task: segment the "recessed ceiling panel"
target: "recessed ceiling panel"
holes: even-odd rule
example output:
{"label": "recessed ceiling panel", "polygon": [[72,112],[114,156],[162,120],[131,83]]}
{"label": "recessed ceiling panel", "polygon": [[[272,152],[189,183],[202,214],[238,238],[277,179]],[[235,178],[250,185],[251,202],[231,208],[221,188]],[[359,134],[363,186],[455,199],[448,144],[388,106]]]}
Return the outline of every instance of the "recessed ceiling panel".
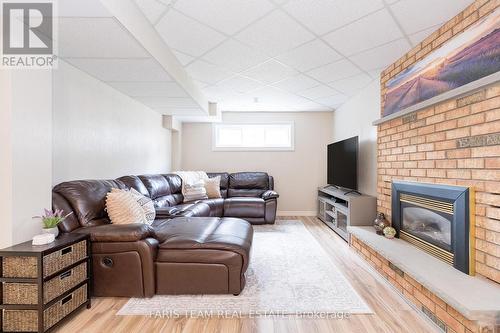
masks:
{"label": "recessed ceiling panel", "polygon": [[273,86],[286,90],[293,93],[310,88],[311,88],[320,84],[319,82],[313,79],[302,74],[301,74],[282,80],[273,84]]}
{"label": "recessed ceiling panel", "polygon": [[337,93],[339,92],[325,85],[318,85],[318,86],[301,91],[298,94],[305,97],[313,100],[324,97],[332,95]]}
{"label": "recessed ceiling panel", "polygon": [[252,79],[244,77],[239,76],[235,76],[226,80],[224,80],[218,83],[217,86],[223,89],[227,89],[241,93],[245,93],[252,90],[256,89],[262,86],[262,83]]}
{"label": "recessed ceiling panel", "polygon": [[233,39],[229,39],[203,56],[204,59],[210,62],[226,68],[235,72],[239,72],[247,69],[250,67],[265,61],[269,59],[269,57],[263,53],[253,48],[243,44],[240,42]]}
{"label": "recessed ceiling panel", "polygon": [[386,67],[399,58],[411,49],[410,45],[406,39],[400,39],[384,45],[358,54],[350,57],[351,60],[365,71],[369,71],[380,68]]}
{"label": "recessed ceiling panel", "polygon": [[295,70],[274,60],[271,60],[242,73],[242,75],[246,76],[265,83],[270,84],[284,79],[298,73]]}
{"label": "recessed ceiling panel", "polygon": [[178,10],[193,18],[218,30],[226,34],[231,35],[242,29],[250,23],[261,17],[274,8],[271,2],[267,0],[210,0],[207,6],[207,0],[178,0],[173,6]]}
{"label": "recessed ceiling panel", "polygon": [[445,22],[452,18],[474,1],[472,0],[402,0],[391,5],[391,8],[396,18],[400,23],[406,34],[412,34],[427,28],[429,28],[441,22]]}
{"label": "recessed ceiling panel", "polygon": [[313,77],[322,82],[327,83],[359,74],[362,71],[346,59],[343,59],[335,62],[312,70],[306,73]]}
{"label": "recessed ceiling panel", "polygon": [[222,42],[225,38],[225,36],[210,28],[174,10],[170,9],[165,16],[163,16],[156,26],[156,28],[163,39],[169,46],[180,51],[193,56],[199,56]]}
{"label": "recessed ceiling panel", "polygon": [[403,37],[403,34],[392,17],[386,9],[383,9],[360,19],[328,34],[324,38],[327,42],[344,55],[352,55],[360,52]]}
{"label": "recessed ceiling panel", "polygon": [[361,74],[348,78],[339,80],[331,83],[330,86],[336,90],[348,96],[352,96],[368,85],[373,79],[368,74],[362,73]]}
{"label": "recessed ceiling panel", "polygon": [[277,57],[278,60],[288,65],[301,71],[306,71],[338,60],[342,57],[331,48],[319,39],[316,39]]}
{"label": "recessed ceiling panel", "polygon": [[314,35],[308,31],[281,11],[275,11],[250,26],[235,36],[239,40],[255,47],[271,56],[274,56],[283,53],[308,41],[314,39]]}
{"label": "recessed ceiling panel", "polygon": [[187,72],[191,75],[191,77],[197,80],[210,84],[214,84],[233,75],[233,74],[222,69],[218,66],[212,64],[201,60],[197,60],[186,67]]}
{"label": "recessed ceiling panel", "polygon": [[321,35],[340,27],[384,7],[382,0],[295,0],[291,0],[284,6],[285,10],[317,34]]}
{"label": "recessed ceiling panel", "polygon": [[100,0],[65,0],[57,2],[57,16],[62,17],[112,17],[112,16],[107,9],[101,2]]}

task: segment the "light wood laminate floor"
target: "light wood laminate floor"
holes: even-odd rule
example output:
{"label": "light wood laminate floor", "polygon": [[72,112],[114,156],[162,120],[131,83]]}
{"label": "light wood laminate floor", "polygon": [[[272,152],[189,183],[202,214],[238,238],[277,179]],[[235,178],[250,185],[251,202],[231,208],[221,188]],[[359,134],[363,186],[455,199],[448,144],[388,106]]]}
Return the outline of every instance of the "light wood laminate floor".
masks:
{"label": "light wood laminate floor", "polygon": [[292,316],[285,318],[185,318],[157,318],[145,316],[115,316],[116,312],[126,303],[127,298],[94,298],[91,310],[83,310],[73,317],[57,330],[57,332],[131,332],[194,332],[302,332],[306,333],[323,332],[437,332],[436,328],[405,302],[403,298],[376,276],[377,273],[370,269],[368,265],[352,251],[344,241],[319,220],[313,217],[280,217],[280,219],[300,219],[331,257],[348,279],[356,290],[373,310],[375,314],[365,315],[353,315],[346,319],[309,319]]}

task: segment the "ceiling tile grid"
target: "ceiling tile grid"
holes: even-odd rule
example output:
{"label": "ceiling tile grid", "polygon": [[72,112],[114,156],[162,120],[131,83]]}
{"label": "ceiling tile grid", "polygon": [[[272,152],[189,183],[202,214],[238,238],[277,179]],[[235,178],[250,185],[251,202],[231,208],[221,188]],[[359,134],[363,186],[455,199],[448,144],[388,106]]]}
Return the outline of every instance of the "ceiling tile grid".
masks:
{"label": "ceiling tile grid", "polygon": [[[232,110],[284,110],[307,111],[333,110],[378,77],[380,71],[401,56],[443,23],[474,1],[472,0],[253,0],[135,0],[137,6],[169,47],[208,99]],[[60,19],[60,34],[61,56],[74,65],[123,92],[162,112],[174,113],[178,109],[192,110],[193,106],[181,98],[187,98],[184,92],[165,71],[97,0],[89,0],[90,5],[78,10],[79,0],[66,0],[74,5],[61,7],[69,17]],[[77,17],[75,11],[81,11],[83,17]]]}

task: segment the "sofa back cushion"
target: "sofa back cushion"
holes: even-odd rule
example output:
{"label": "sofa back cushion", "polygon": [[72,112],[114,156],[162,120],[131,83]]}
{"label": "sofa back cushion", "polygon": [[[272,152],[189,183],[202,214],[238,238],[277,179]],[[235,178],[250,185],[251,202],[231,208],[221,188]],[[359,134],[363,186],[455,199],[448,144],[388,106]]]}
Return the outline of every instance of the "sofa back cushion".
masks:
{"label": "sofa back cushion", "polygon": [[125,189],[127,188],[125,184],[117,180],[79,180],[75,181],[64,182],[54,187],[53,191],[64,198],[72,209],[81,226],[89,226],[100,225],[110,223],[108,216],[105,210],[106,195],[112,188]]}
{"label": "sofa back cushion", "polygon": [[164,176],[167,180],[169,183],[171,191],[171,194],[169,198],[167,198],[170,203],[171,206],[177,205],[183,203],[182,186],[182,180],[178,175],[174,174],[165,174]]}
{"label": "sofa back cushion", "polygon": [[221,177],[220,186],[220,190],[222,198],[227,198],[229,183],[229,174],[226,172],[214,172],[212,173],[207,173],[208,177],[211,178],[219,176]]}
{"label": "sofa back cushion", "polygon": [[116,180],[120,181],[125,184],[128,189],[132,188],[143,195],[149,197],[149,191],[138,176],[131,175],[129,176],[123,176],[119,178]]}
{"label": "sofa back cushion", "polygon": [[229,180],[228,197],[260,197],[263,193],[269,189],[269,177],[267,173],[263,172],[240,172],[238,173],[233,173],[229,175]]}

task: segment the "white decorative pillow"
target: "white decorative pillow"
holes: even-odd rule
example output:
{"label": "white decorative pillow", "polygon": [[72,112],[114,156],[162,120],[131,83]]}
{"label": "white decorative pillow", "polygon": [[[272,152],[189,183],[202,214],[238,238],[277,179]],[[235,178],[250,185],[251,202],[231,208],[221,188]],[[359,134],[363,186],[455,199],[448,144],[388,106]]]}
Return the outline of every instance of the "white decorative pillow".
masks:
{"label": "white decorative pillow", "polygon": [[190,184],[185,184],[184,187],[184,202],[188,202],[196,200],[201,200],[206,199],[208,198],[206,192],[204,184],[204,180],[200,180]]}
{"label": "white decorative pillow", "polygon": [[204,180],[204,185],[207,195],[209,199],[217,198],[221,198],[220,186],[221,176],[215,176],[217,177],[209,178]]}
{"label": "white decorative pillow", "polygon": [[132,194],[127,190],[122,190],[113,188],[106,196],[106,209],[110,219],[113,224],[147,223],[146,217],[143,209]]}
{"label": "white decorative pillow", "polygon": [[153,202],[150,198],[145,196],[133,188],[129,189],[132,195],[136,200],[143,210],[145,214],[147,224],[150,225],[154,222],[156,215],[155,207]]}

